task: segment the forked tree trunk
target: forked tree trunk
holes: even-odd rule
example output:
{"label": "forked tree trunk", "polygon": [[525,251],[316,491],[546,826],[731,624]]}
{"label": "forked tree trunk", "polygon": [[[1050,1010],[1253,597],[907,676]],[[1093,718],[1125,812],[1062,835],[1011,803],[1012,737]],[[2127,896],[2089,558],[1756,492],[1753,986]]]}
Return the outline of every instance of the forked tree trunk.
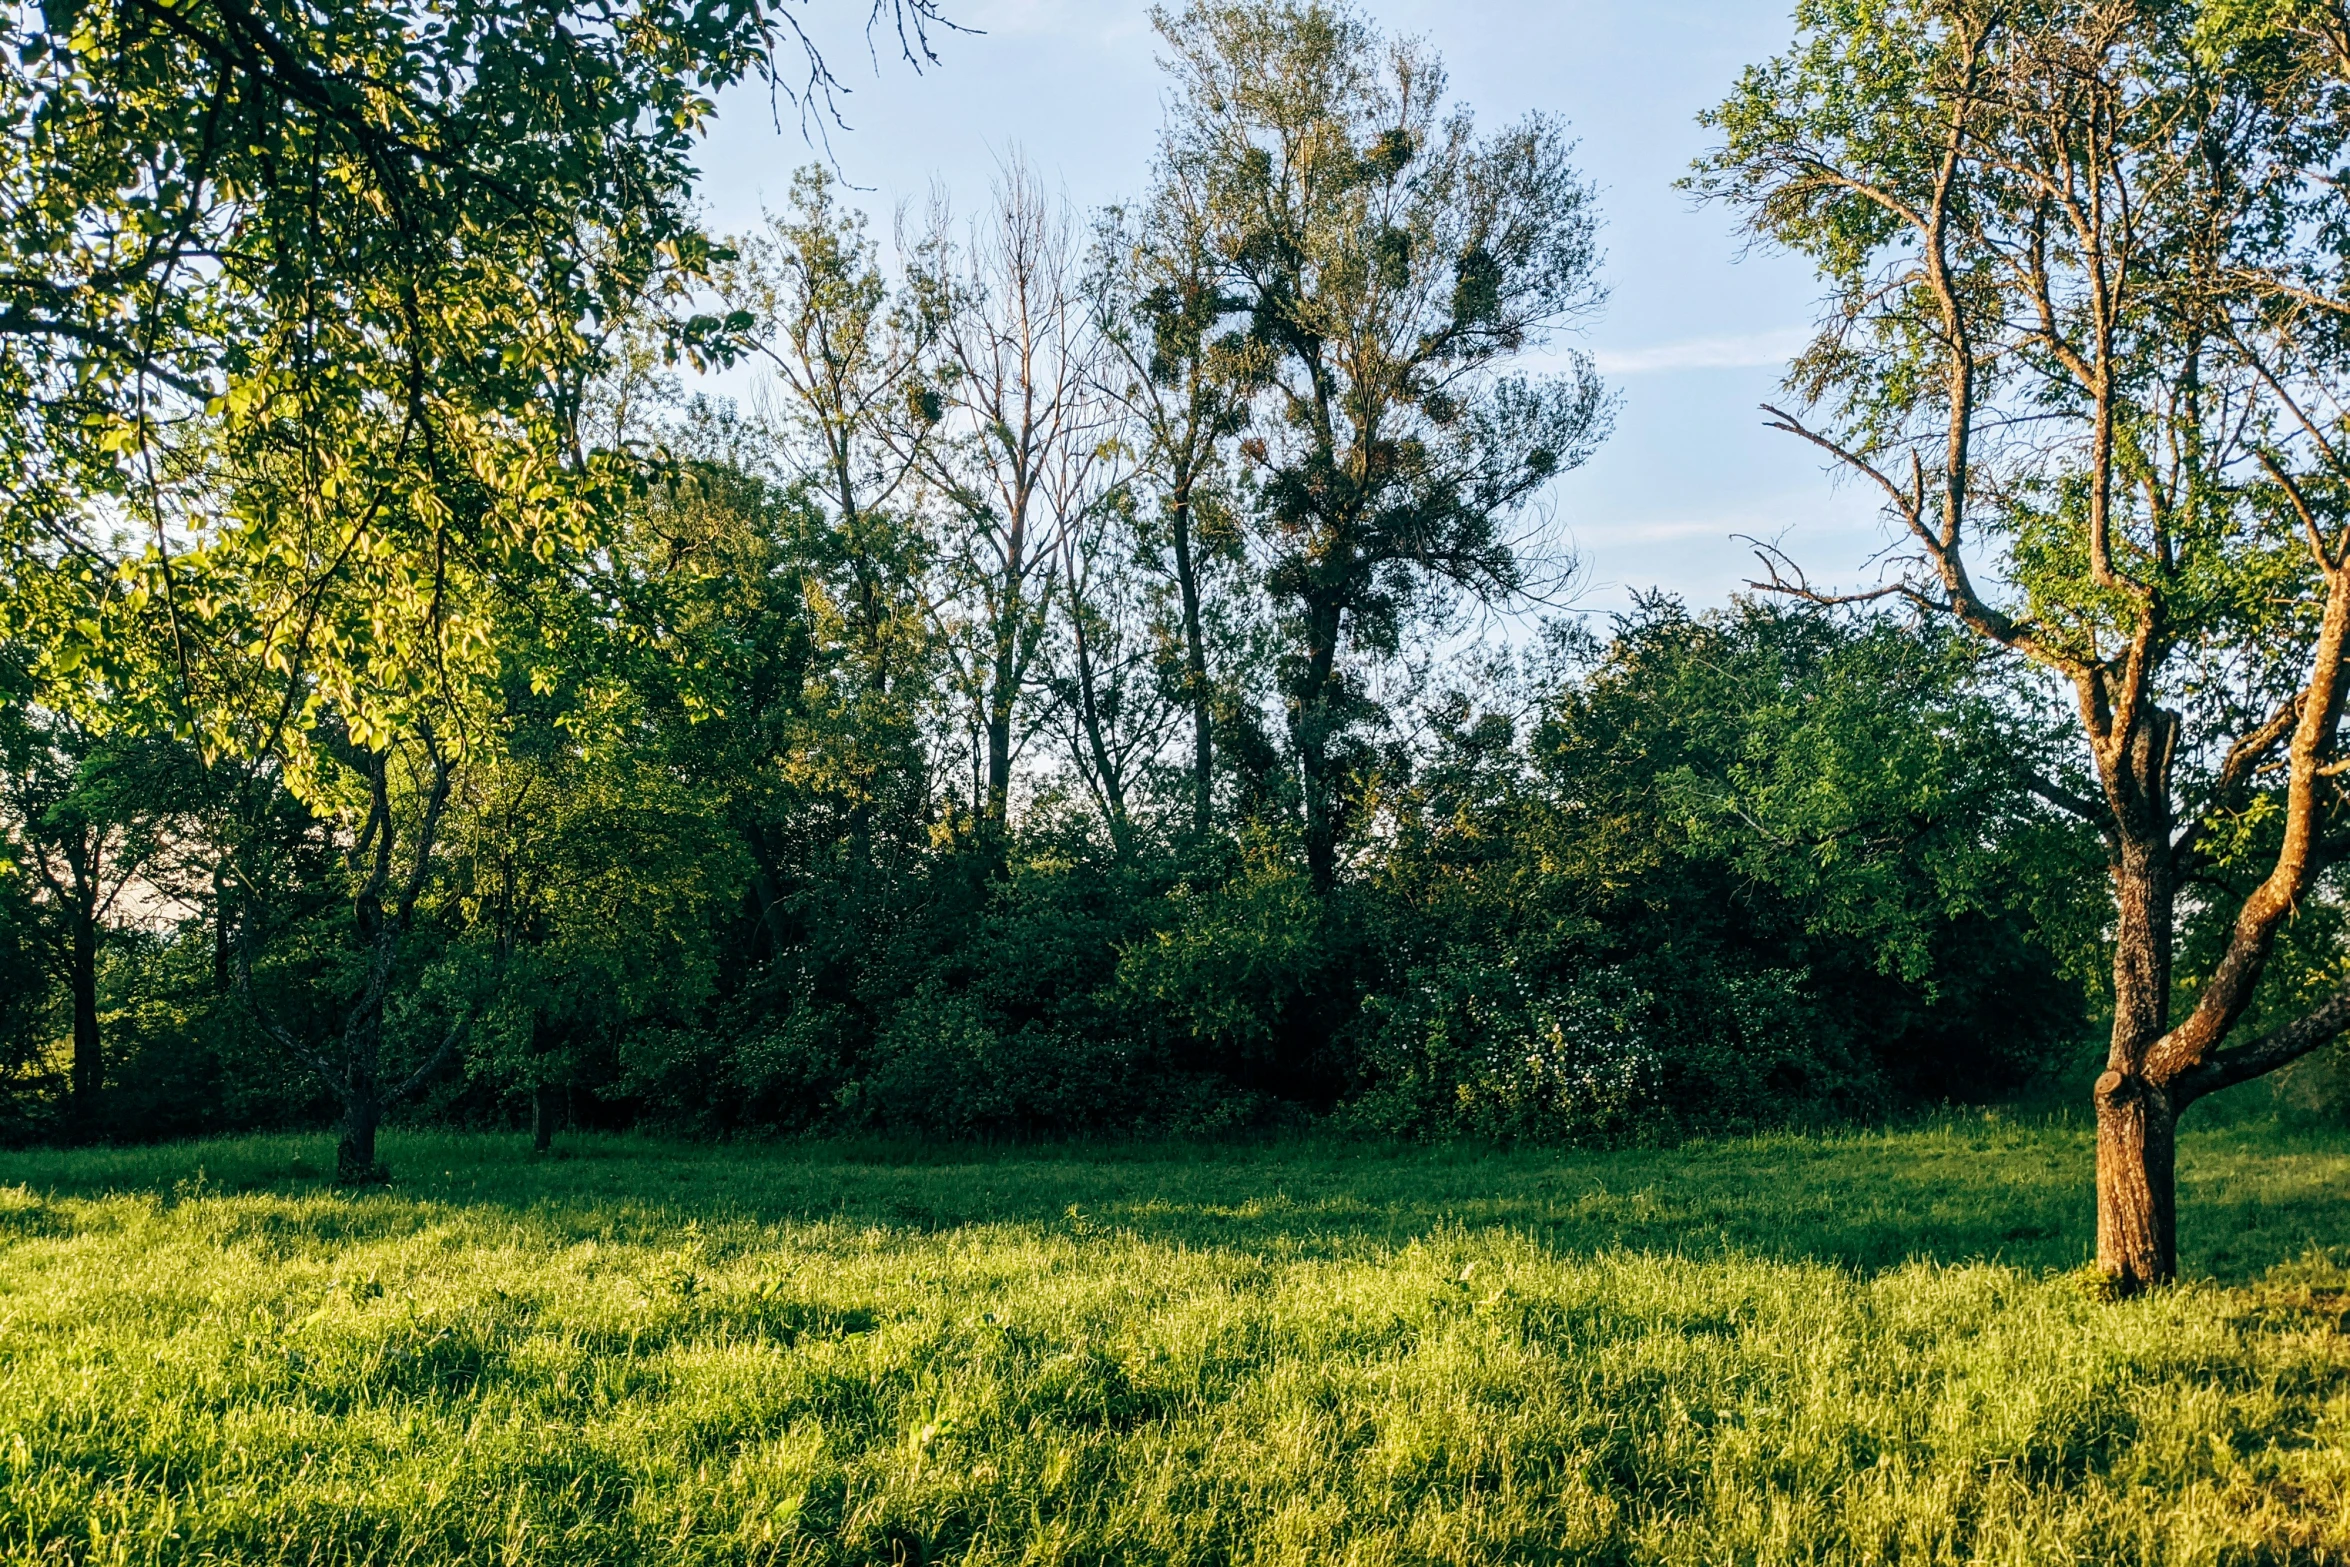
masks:
{"label": "forked tree trunk", "polygon": [[1170,508],[1177,583],[1181,602],[1185,665],[1184,688],[1192,720],[1192,831],[1204,841],[1213,823],[1213,708],[1206,664],[1201,589],[1192,546],[1192,506],[1188,476],[1179,481]]}

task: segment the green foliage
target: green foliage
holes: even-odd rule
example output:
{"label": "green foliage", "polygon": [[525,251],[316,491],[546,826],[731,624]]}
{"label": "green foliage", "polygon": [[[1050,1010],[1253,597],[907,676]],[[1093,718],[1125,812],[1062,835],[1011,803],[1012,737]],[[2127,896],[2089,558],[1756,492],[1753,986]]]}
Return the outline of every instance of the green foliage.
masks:
{"label": "green foliage", "polygon": [[307,1063],[289,1053],[261,1027],[228,987],[218,984],[213,943],[199,933],[176,940],[130,935],[116,937],[101,972],[100,1021],[108,1050],[101,1134],[142,1139],[186,1137],[225,1130],[277,1130],[316,1126],[332,1113],[332,1102]]}
{"label": "green foliage", "polygon": [[1623,620],[1604,648],[1561,636],[1525,676],[1523,721],[1455,697],[1427,767],[1394,795],[1395,851],[1380,880],[1392,892],[1396,986],[1374,999],[1364,1058],[1371,1124],[1512,1136],[1586,1135],[1869,1113],[1899,1099],[1977,1098],[2009,1091],[2064,1053],[2086,1024],[2078,971],[2100,915],[2078,889],[2098,845],[2029,795],[2024,770],[2047,743],[1957,642],[1897,624],[1747,604],[1698,618],[1659,598]]}
{"label": "green foliage", "polygon": [[464,866],[453,892],[481,918],[506,925],[512,953],[501,990],[482,1022],[467,1071],[493,1101],[614,1078],[626,1070],[630,1036],[694,1022],[715,992],[717,956],[706,936],[714,911],[740,883],[740,849],[717,821],[716,804],[633,752],[578,751],[559,730],[538,737],[540,755],[516,755],[475,773],[450,848]]}
{"label": "green foliage", "polygon": [[1755,1559],[2328,1560],[2349,1550],[2340,1139],[2208,1130],[2185,1138],[2190,1265],[2222,1279],[2114,1307],[2081,1286],[2087,1134],[1968,1118],[1881,1137],[1753,1141],[1569,1158],[1371,1154],[1355,1147],[1089,1148],[1048,1156],[869,1148],[713,1149],[587,1138],[570,1158],[531,1160],[508,1139],[396,1138],[400,1189],[355,1197],[322,1189],[323,1142],[297,1138],[0,1158],[0,1282],[11,1302],[0,1497],[12,1551],[275,1563],[332,1554],[457,1562],[1027,1560],[1046,1554],[1165,1563],[1359,1551],[1477,1564],[1553,1554],[1669,1564]]}
{"label": "green foliage", "polygon": [[[1418,694],[1462,594],[1508,598],[1552,565],[1515,522],[1605,432],[1606,400],[1584,361],[1529,381],[1511,365],[1596,306],[1596,210],[1552,121],[1479,132],[1428,51],[1342,7],[1250,1],[1165,13],[1172,113],[1146,202],[1083,231],[1016,170],[967,240],[941,216],[895,271],[840,187],[807,169],[757,234],[712,248],[690,232],[684,157],[708,88],[763,66],[771,12],[636,4],[565,56],[565,17],[486,0],[440,17],[190,10],[177,34],[137,7],[89,10],[89,40],[9,68],[76,94],[102,57],[157,146],[207,130],[157,73],[187,65],[261,141],[165,197],[253,244],[216,272],[125,283],[154,312],[159,421],[134,422],[0,589],[10,686],[0,736],[57,738],[9,818],[13,844],[44,823],[156,856],[140,917],[92,916],[91,1005],[117,1042],[92,1130],[128,1138],[340,1118],[355,1178],[381,1119],[752,1133],[821,1130],[986,1138],[1262,1127],[1333,1112],[1397,1135],[1619,1141],[2001,1095],[2066,1053],[2081,1022],[2080,954],[2104,916],[2079,890],[2083,838],[2034,803],[2021,764],[2048,761],[2035,692],[1911,624],[1648,604],[1600,642],[1560,639],[1472,703]],[[748,408],[684,398],[665,367],[681,352],[758,360],[774,394]],[[380,80],[381,104],[261,96],[316,50]],[[251,160],[299,152],[334,178],[311,230]],[[50,1042],[23,1046],[18,1131],[48,1115]],[[88,220],[121,194],[102,158],[57,194]],[[292,65],[206,51],[256,28],[287,33]],[[189,775],[165,791],[116,766],[143,746]]]}
{"label": "green foliage", "polygon": [[1313,992],[1332,962],[1329,923],[1336,916],[1315,897],[1304,869],[1270,843],[1245,845],[1237,872],[1202,884],[1186,879],[1168,890],[1148,934],[1126,946],[1119,958],[1118,982],[1130,1005],[1178,1050],[1245,1083],[1271,1085],[1308,1064]]}
{"label": "green foliage", "polygon": [[1217,265],[1229,313],[1243,314],[1271,410],[1241,447],[1262,483],[1265,590],[1288,624],[1281,682],[1305,788],[1305,850],[1319,891],[1333,885],[1345,810],[1341,781],[1375,712],[1350,657],[1392,655],[1415,618],[1463,593],[1506,598],[1538,577],[1509,524],[1554,476],[1581,463],[1607,431],[1608,405],[1587,356],[1570,350],[1565,371],[1538,378],[1510,373],[1512,361],[1597,306],[1595,212],[1557,124],[1541,118],[1480,138],[1466,110],[1447,109],[1442,65],[1417,41],[1384,39],[1351,8],[1280,0],[1217,1],[1155,14],[1177,88],[1165,144],[1169,178],[1196,193],[1202,244]]}

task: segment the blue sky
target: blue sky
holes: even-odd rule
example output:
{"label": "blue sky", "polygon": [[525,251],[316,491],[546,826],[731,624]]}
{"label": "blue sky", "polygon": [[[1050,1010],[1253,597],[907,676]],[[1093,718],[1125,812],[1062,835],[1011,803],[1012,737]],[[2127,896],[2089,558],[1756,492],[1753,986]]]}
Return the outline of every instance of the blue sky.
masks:
{"label": "blue sky", "polygon": [[[1703,604],[1722,601],[1752,573],[1741,533],[1779,540],[1820,578],[1852,578],[1883,537],[1873,506],[1790,437],[1763,428],[1756,404],[1770,397],[1815,311],[1818,289],[1800,262],[1741,250],[1724,211],[1694,208],[1672,185],[1706,143],[1694,115],[1724,95],[1742,66],[1774,54],[1789,38],[1788,5],[1756,0],[1377,0],[1365,7],[1386,29],[1423,35],[1445,56],[1455,96],[1495,126],[1535,109],[1564,117],[1580,141],[1581,166],[1600,191],[1611,303],[1583,339],[1622,396],[1616,435],[1592,462],[1556,485],[1555,519],[1587,563],[1582,608],[1616,609],[1634,590],[1661,586]],[[960,0],[951,13],[982,32],[939,39],[940,64],[918,77],[885,49],[870,61],[851,24],[824,38],[849,95],[832,153],[887,232],[889,212],[943,183],[966,208],[981,198],[1005,155],[1022,153],[1083,208],[1135,195],[1144,181],[1162,106],[1146,0]],[[763,93],[725,98],[703,156],[708,217],[720,232],[749,227],[811,153],[790,115],[779,134]],[[862,15],[863,0],[813,0],[817,18]]]}

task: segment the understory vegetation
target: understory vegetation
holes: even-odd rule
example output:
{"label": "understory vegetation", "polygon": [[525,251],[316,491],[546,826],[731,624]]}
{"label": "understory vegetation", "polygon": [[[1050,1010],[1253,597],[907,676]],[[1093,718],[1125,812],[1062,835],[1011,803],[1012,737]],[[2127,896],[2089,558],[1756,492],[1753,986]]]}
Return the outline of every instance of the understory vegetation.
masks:
{"label": "understory vegetation", "polygon": [[1969,1114],[1894,1132],[1702,1142],[1670,1152],[1459,1154],[1345,1143],[947,1151],[812,1143],[724,1148],[589,1135],[542,1159],[514,1135],[392,1134],[397,1187],[365,1194],[332,1186],[333,1144],[319,1135],[0,1156],[0,1559],[108,1562],[1211,1562],[1318,1557],[1355,1561],[2322,1563],[2350,1558],[2350,1148],[2339,1133],[2251,1120],[2190,1133],[2182,1149],[2187,1285],[2118,1305],[2088,1286],[2087,1131]]}

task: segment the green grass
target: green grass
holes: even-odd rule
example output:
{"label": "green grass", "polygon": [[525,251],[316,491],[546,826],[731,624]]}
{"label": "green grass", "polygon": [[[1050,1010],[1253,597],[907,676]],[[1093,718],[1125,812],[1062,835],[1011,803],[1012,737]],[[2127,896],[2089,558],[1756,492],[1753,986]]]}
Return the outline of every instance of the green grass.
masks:
{"label": "green grass", "polygon": [[395,1188],[354,1197],[324,1186],[324,1138],[263,1138],[140,1150],[0,1155],[0,1560],[96,1562],[2084,1562],[2350,1562],[2350,1137],[2251,1124],[2193,1132],[2183,1148],[2183,1250],[2196,1282],[2141,1302],[2101,1304],[2086,1287],[2088,1138],[2079,1129],[1959,1119],[1908,1131],[1567,1156],[1300,1146],[972,1152],[830,1145],[711,1147],[586,1138],[541,1161],[511,1137],[391,1136]]}

